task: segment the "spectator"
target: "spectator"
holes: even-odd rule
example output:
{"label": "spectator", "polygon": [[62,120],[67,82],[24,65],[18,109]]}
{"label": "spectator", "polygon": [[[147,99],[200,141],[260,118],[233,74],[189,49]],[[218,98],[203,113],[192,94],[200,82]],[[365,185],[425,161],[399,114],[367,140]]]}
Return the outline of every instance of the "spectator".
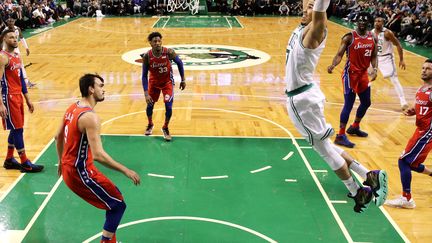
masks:
{"label": "spectator", "polygon": [[290,11],[289,7],[287,6],[285,1],[283,1],[281,5],[279,7],[279,12],[281,16],[284,15],[288,16],[289,15],[289,11]]}

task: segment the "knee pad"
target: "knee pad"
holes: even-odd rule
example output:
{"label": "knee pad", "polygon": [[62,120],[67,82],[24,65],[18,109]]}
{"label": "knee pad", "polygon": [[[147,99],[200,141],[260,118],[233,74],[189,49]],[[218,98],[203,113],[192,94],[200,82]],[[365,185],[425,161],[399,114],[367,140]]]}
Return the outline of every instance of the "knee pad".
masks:
{"label": "knee pad", "polygon": [[327,139],[323,141],[317,141],[313,146],[314,150],[318,152],[322,158],[326,161],[333,171],[335,171],[341,168],[346,162],[339,152],[334,149],[334,145],[330,143],[328,139]]}
{"label": "knee pad", "polygon": [[422,164],[420,164],[416,167],[415,167],[411,165],[410,166],[411,170],[415,171],[416,172],[421,173],[425,170],[425,166]]}

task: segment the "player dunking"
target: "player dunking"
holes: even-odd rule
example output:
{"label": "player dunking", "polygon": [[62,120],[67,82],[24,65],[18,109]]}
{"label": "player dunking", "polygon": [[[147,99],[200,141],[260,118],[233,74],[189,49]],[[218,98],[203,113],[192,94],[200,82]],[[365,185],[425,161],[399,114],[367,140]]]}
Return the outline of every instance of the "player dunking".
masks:
{"label": "player dunking", "polygon": [[106,216],[105,223],[103,227],[101,242],[108,243],[116,243],[116,237],[115,233],[120,222],[126,207],[122,194],[116,186],[103,174],[95,167],[93,159],[112,169],[119,171],[132,180],[135,185],[140,184],[140,178],[138,174],[112,159],[103,149],[100,134],[100,124],[99,119],[93,109],[97,103],[104,100],[104,81],[100,76],[92,74],[86,74],[79,79],[79,85],[82,96],[81,100],[73,104],[67,109],[55,138],[59,162],[58,175],[63,175],[63,179],[66,185],[75,193],[80,197],[89,203],[98,208],[106,210]]}
{"label": "player dunking", "polygon": [[[16,35],[14,30],[7,30],[3,32],[1,37],[4,43],[4,50],[0,50],[0,66],[1,88],[1,93],[2,101],[0,105],[0,116],[1,114],[4,129],[10,130],[8,138],[8,148],[6,158],[4,162],[3,167],[7,169],[19,169],[23,172],[39,172],[43,170],[44,166],[34,164],[27,158],[25,150],[23,134],[24,118],[24,108],[23,95],[24,97],[30,113],[33,113],[34,107],[30,99],[22,74],[22,63],[19,54],[14,51],[18,44]],[[20,158],[20,163],[13,157],[14,149],[16,149]]]}
{"label": "player dunking", "polygon": [[[318,85],[313,79],[313,73],[315,69],[319,58],[324,48],[327,35],[326,23],[327,21],[326,12],[331,0],[321,0],[311,1],[303,0],[303,15],[301,25],[294,30],[289,40],[287,48],[286,73],[286,93],[288,97],[287,104],[287,109],[290,117],[298,131],[302,134],[343,182],[349,191],[348,196],[355,201],[354,211],[359,213],[364,211],[372,199],[373,195],[375,196],[375,203],[379,206],[383,204],[387,193],[387,183],[386,172],[378,170],[370,171],[353,159],[349,154],[333,144],[329,141],[329,137],[334,134],[334,130],[326,121],[324,115],[324,107],[325,97]],[[361,187],[354,180],[350,173],[349,169],[353,170],[366,180],[364,184],[371,187]]]}
{"label": "player dunking", "polygon": [[[152,32],[147,38],[151,46],[151,50],[142,55],[143,61],[142,81],[145,97],[147,104],[146,112],[148,119],[148,125],[145,132],[145,135],[151,135],[154,127],[152,118],[154,103],[158,101],[161,91],[163,96],[166,111],[165,116],[165,121],[162,130],[165,141],[171,141],[171,137],[168,126],[172,115],[172,110],[174,94],[174,81],[171,61],[173,61],[177,64],[181,79],[179,87],[181,91],[186,87],[183,64],[181,60],[174,50],[162,46],[162,35],[158,32]],[[148,74],[150,71],[150,76],[148,79]]]}
{"label": "player dunking", "polygon": [[397,49],[399,56],[399,67],[404,70],[406,67],[404,60],[403,51],[402,47],[399,41],[395,36],[392,31],[384,27],[384,19],[381,17],[376,17],[374,24],[374,29],[371,31],[377,40],[378,54],[378,67],[384,78],[389,78],[392,83],[399,98],[402,111],[403,111],[409,107],[405,98],[403,89],[398,78],[395,62],[395,58],[393,49],[393,45],[395,45]]}
{"label": "player dunking", "polygon": [[354,122],[346,131],[349,134],[367,138],[368,134],[360,129],[360,123],[371,103],[371,93],[367,70],[372,63],[371,81],[375,81],[377,74],[377,53],[376,42],[371,32],[367,31],[367,27],[370,20],[370,15],[365,12],[360,12],[357,17],[357,26],[356,30],[344,35],[342,39],[341,44],[332,64],[328,68],[328,73],[332,73],[333,69],[341,62],[343,54],[347,52],[347,61],[342,75],[344,94],[344,105],[340,115],[340,129],[335,141],[336,144],[352,148],[356,145],[349,141],[345,133],[346,125],[348,123],[349,117],[355,101],[356,95],[360,97],[360,104],[357,110]]}
{"label": "player dunking", "polygon": [[432,170],[426,167],[423,163],[428,155],[432,148],[432,67],[432,59],[427,59],[422,66],[421,78],[425,83],[417,90],[415,102],[415,107],[406,109],[404,114],[410,116],[416,115],[416,124],[417,128],[409,141],[398,162],[402,187],[402,196],[395,199],[386,201],[385,205],[396,207],[407,208],[411,209],[417,207],[411,195],[411,182],[412,178],[411,171],[421,173],[432,176]]}

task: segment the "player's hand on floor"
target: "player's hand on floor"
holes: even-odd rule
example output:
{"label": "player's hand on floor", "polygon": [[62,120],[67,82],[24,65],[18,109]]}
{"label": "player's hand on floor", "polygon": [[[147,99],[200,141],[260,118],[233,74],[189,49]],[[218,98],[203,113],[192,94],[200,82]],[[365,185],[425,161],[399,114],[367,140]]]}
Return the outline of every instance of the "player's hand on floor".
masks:
{"label": "player's hand on floor", "polygon": [[140,183],[140,177],[135,171],[131,170],[128,169],[125,174],[128,177],[132,180],[135,185],[139,185]]}
{"label": "player's hand on floor", "polygon": [[185,81],[181,81],[179,87],[180,90],[184,90],[186,86],[186,85]]}

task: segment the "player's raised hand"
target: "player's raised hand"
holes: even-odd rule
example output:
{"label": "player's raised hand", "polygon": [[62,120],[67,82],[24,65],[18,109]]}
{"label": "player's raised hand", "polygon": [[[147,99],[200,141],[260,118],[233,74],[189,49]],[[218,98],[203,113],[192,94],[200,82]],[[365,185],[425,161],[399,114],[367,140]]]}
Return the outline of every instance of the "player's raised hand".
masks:
{"label": "player's raised hand", "polygon": [[180,90],[184,90],[186,86],[186,82],[185,81],[181,81],[179,87]]}
{"label": "player's raised hand", "polygon": [[135,171],[128,169],[127,169],[125,173],[126,176],[132,180],[135,185],[139,185],[140,183],[140,177]]}

